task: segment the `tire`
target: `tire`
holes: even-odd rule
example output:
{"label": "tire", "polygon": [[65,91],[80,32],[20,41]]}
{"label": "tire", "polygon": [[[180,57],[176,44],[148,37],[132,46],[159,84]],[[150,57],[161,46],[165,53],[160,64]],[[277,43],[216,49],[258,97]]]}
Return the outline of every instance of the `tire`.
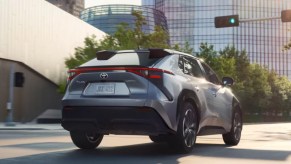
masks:
{"label": "tire", "polygon": [[232,127],[229,133],[223,134],[223,139],[225,144],[228,145],[234,146],[238,144],[240,142],[242,127],[243,125],[241,112],[237,111],[239,110],[234,110],[234,112],[232,120]]}
{"label": "tire", "polygon": [[179,119],[177,133],[169,138],[168,143],[172,146],[179,152],[184,153],[188,153],[192,151],[194,147],[196,141],[198,125],[198,119],[196,111],[192,104],[189,102],[184,102],[181,106],[179,110],[180,114]]}
{"label": "tire", "polygon": [[159,143],[166,142],[166,136],[159,136],[161,135],[157,136],[154,136],[150,135],[149,137],[151,141],[153,141],[155,143]]}
{"label": "tire", "polygon": [[95,149],[101,142],[103,138],[103,136],[102,134],[90,133],[79,131],[71,131],[70,134],[72,140],[75,145],[81,149]]}

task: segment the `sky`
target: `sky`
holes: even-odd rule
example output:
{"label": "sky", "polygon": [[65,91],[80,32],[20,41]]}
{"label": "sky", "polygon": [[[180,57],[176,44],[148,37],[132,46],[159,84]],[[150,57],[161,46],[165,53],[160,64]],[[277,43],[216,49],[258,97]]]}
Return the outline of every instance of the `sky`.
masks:
{"label": "sky", "polygon": [[91,7],[94,6],[102,5],[111,4],[126,4],[137,5],[141,5],[141,0],[85,0],[85,8]]}

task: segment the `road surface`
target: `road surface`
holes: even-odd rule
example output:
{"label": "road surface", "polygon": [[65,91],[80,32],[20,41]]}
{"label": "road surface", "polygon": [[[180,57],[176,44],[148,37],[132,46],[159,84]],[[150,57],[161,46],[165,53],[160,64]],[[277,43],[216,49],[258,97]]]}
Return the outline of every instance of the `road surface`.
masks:
{"label": "road surface", "polygon": [[291,164],[291,123],[279,123],[275,124],[265,124],[245,125],[243,131],[242,140],[238,146],[228,147],[224,145],[221,135],[205,136],[198,137],[197,144],[192,153],[188,154],[177,154],[173,151],[165,144],[157,144],[153,143],[145,136],[128,136],[112,135],[106,136],[98,149],[94,150],[80,150],[75,147],[70,140],[69,133],[61,129],[57,130],[32,130],[0,130],[0,164],[33,164],[31,163],[55,164],[59,163],[64,164],[69,164],[78,163],[83,164],[87,163],[94,164],[112,163],[137,164],[141,163],[150,164],[173,164],[177,163],[194,164],[202,164],[213,163],[218,164],[233,163],[238,164],[242,163],[253,164]]}

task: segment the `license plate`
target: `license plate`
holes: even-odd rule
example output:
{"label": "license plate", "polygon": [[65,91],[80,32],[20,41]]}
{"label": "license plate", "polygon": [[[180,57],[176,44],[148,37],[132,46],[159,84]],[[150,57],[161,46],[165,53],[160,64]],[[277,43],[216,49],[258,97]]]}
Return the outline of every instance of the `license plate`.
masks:
{"label": "license plate", "polygon": [[101,94],[114,94],[115,92],[115,85],[113,84],[95,84],[96,92],[96,94],[100,95]]}

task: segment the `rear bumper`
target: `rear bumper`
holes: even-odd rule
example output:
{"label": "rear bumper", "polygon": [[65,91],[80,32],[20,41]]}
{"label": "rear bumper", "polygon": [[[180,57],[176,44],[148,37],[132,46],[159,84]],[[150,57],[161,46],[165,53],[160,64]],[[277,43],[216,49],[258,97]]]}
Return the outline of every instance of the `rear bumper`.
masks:
{"label": "rear bumper", "polygon": [[73,107],[64,107],[62,113],[62,121],[61,121],[63,128],[69,131],[93,131],[104,134],[125,134],[148,135],[152,135],[173,133],[173,131],[168,128],[164,121],[160,116],[154,109],[147,107],[90,107],[86,106],[82,107]]}

